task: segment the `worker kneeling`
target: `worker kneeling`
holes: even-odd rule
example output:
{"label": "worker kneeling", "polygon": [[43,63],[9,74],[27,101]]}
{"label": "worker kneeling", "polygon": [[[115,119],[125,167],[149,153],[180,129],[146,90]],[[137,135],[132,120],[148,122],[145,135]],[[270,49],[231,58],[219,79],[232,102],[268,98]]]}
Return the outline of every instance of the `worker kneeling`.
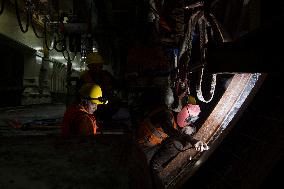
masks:
{"label": "worker kneeling", "polygon": [[153,176],[157,176],[170,161],[180,152],[186,150],[190,148],[194,148],[199,151],[207,150],[209,149],[206,143],[196,140],[192,136],[196,130],[193,124],[198,118],[200,111],[199,106],[194,104],[187,104],[175,117],[175,112],[166,106],[157,109],[148,115],[148,116],[139,127],[137,141],[142,148],[145,153],[151,168],[154,174]]}
{"label": "worker kneeling", "polygon": [[154,155],[151,160],[151,166],[154,172],[158,173],[162,171],[165,165],[176,156],[179,152],[184,151],[190,148],[196,148],[194,149],[201,152],[209,149],[206,143],[197,140],[193,138],[193,133],[194,135],[196,131],[196,127],[192,124],[198,119],[199,112],[200,114],[200,109],[198,105],[187,104],[178,114],[176,118],[179,132],[177,132],[169,137],[168,137],[162,142],[161,146]]}
{"label": "worker kneeling", "polygon": [[104,99],[102,95],[102,91],[100,86],[94,83],[86,83],[82,85],[79,91],[79,95],[74,104],[70,105],[65,112],[63,122],[63,126],[61,132],[64,137],[77,136],[91,136],[96,134],[97,128],[96,118],[93,114],[97,109],[98,105],[107,104],[107,100]]}

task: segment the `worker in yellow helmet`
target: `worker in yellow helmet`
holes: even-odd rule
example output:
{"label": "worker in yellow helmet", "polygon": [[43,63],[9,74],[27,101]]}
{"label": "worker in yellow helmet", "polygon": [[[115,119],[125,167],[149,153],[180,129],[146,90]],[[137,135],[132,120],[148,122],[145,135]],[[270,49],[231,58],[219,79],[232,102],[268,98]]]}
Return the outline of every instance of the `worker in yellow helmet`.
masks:
{"label": "worker in yellow helmet", "polygon": [[117,110],[118,105],[117,105],[120,101],[115,92],[116,91],[118,90],[118,80],[108,71],[103,69],[103,65],[106,63],[104,58],[98,53],[100,52],[94,52],[89,54],[88,54],[86,58],[86,63],[88,68],[89,69],[84,72],[81,75],[79,82],[79,86],[78,89],[84,83],[97,83],[101,87],[103,94],[103,96],[109,100],[109,101],[108,105],[98,107],[98,110],[95,112],[96,116],[100,123],[106,122]]}
{"label": "worker in yellow helmet", "polygon": [[93,114],[97,109],[98,105],[107,104],[107,100],[103,99],[102,91],[100,86],[94,83],[84,83],[80,89],[78,98],[75,103],[69,106],[64,115],[62,130],[61,129],[63,137],[78,136],[91,136],[96,134],[97,128],[96,118]]}
{"label": "worker in yellow helmet", "polygon": [[86,59],[86,63],[88,68],[88,70],[87,70],[81,74],[80,81],[80,86],[84,83],[96,83],[101,86],[103,93],[105,97],[109,98],[112,96],[115,79],[114,78],[110,72],[106,70],[103,70],[103,65],[105,64],[105,60],[103,58],[98,52],[94,52],[87,55]]}

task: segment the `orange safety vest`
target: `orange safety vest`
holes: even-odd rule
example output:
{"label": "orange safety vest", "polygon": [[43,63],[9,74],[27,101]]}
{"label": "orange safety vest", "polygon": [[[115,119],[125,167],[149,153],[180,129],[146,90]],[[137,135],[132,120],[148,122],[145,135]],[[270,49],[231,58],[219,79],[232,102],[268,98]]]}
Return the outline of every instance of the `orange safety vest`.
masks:
{"label": "orange safety vest", "polygon": [[[164,108],[160,108],[151,112],[147,117],[140,125],[137,132],[137,142],[141,145],[145,147],[151,147],[161,143],[162,141],[168,137],[168,136],[164,131],[159,123],[155,125],[151,122],[150,117],[164,110]],[[172,114],[172,125],[176,130],[177,126]],[[162,116],[161,119],[164,119]]]}
{"label": "orange safety vest", "polygon": [[73,136],[86,136],[95,135],[97,127],[96,120],[93,114],[88,114],[88,113],[83,106],[75,105],[71,105],[64,114],[63,125],[61,129],[61,133],[64,137]]}

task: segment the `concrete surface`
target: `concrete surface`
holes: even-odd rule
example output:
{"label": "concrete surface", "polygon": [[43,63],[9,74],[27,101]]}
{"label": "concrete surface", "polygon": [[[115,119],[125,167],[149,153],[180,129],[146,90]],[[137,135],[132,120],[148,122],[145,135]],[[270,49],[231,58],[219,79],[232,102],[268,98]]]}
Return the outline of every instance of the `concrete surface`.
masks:
{"label": "concrete surface", "polygon": [[[62,119],[66,108],[65,104],[43,104],[39,105],[34,105],[24,106],[10,107],[0,108],[0,136],[5,136],[26,135],[41,135],[54,134],[59,133],[59,127],[62,123]],[[55,125],[59,126],[52,129],[43,129],[38,133],[39,129],[31,129],[23,131],[21,129],[15,128],[14,124],[31,124],[44,125],[46,126],[51,125],[55,126]],[[45,130],[44,133],[42,130]]]}
{"label": "concrete surface", "polygon": [[19,136],[15,137],[4,137],[0,138],[1,147],[0,150],[0,188],[18,188],[29,189],[33,188],[38,189],[65,188],[128,188],[128,170],[126,164],[126,160],[127,154],[124,154],[125,146],[127,142],[124,137],[118,136],[106,139],[104,138],[97,138],[93,140],[85,140],[77,139],[63,140],[57,137],[43,136],[34,136],[22,137]]}
{"label": "concrete surface", "polygon": [[[87,189],[91,188],[102,189],[110,189],[114,188],[123,189],[142,189],[147,188],[151,189],[151,179],[144,155],[137,147],[133,141],[131,133],[124,133],[108,134],[102,133],[92,138],[84,139],[80,138],[64,139],[60,137],[60,127],[65,109],[65,104],[48,104],[44,105],[38,105],[0,108],[0,189]],[[30,126],[25,130],[12,127],[8,122],[12,120]]]}

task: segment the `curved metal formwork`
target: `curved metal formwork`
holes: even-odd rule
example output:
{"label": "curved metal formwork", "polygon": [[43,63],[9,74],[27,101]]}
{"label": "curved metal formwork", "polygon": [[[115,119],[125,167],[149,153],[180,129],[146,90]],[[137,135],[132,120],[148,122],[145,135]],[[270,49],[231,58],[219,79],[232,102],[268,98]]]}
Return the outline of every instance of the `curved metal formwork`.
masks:
{"label": "curved metal formwork", "polygon": [[193,149],[190,149],[179,154],[169,163],[161,173],[160,176],[165,182],[165,188],[177,188],[183,185],[189,177],[191,177],[204,161],[210,156],[227,134],[234,125],[243,112],[244,108],[248,105],[250,101],[253,97],[267,74],[253,73],[244,73],[240,74],[235,74],[232,79],[226,90],[212,111],[196,134],[194,136],[195,139],[201,140],[209,144],[210,150],[200,153],[199,153]]}

